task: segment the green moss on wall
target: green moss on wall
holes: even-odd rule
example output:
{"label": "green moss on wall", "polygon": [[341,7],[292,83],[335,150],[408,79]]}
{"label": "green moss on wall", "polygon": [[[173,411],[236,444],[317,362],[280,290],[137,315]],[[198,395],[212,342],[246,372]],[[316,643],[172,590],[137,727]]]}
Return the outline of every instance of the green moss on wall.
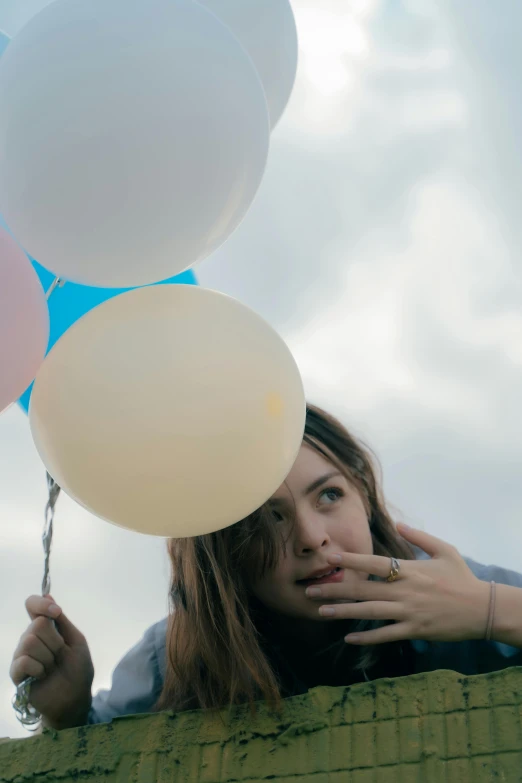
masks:
{"label": "green moss on wall", "polygon": [[522,668],[512,668],[502,672],[470,677],[442,671],[391,680],[387,679],[348,688],[318,687],[307,694],[286,700],[282,716],[271,714],[261,702],[258,717],[251,720],[247,706],[212,714],[197,711],[123,717],[106,724],[43,734],[29,739],[4,741],[0,745],[0,783],[69,783],[80,780],[104,783],[220,783],[224,781],[294,783],[460,783],[488,781],[522,781]]}

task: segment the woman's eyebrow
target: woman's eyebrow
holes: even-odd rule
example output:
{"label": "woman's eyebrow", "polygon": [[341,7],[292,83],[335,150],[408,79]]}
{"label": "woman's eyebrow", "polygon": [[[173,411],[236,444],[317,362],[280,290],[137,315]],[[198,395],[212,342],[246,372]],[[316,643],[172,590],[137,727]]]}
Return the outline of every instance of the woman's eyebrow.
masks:
{"label": "woman's eyebrow", "polygon": [[325,483],[333,478],[339,476],[344,475],[338,471],[334,471],[324,475],[311,483],[304,491],[303,496],[306,496],[312,493],[321,486]]}
{"label": "woman's eyebrow", "polygon": [[[334,471],[324,475],[321,477],[315,480],[303,491],[302,496],[305,497],[312,493],[321,486],[330,480],[335,477],[341,477],[345,478],[343,474],[339,471]],[[283,506],[289,503],[288,499],[281,497],[270,498],[270,506]]]}

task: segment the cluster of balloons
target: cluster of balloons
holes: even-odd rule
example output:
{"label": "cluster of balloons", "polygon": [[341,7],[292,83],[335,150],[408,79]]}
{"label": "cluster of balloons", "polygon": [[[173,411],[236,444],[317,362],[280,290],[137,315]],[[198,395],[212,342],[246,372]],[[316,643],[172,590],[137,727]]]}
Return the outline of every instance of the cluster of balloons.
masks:
{"label": "cluster of balloons", "polygon": [[199,287],[191,268],[228,239],[248,211],[263,178],[271,134],[292,92],[297,66],[297,38],[290,0],[133,0],[56,0],[46,4],[6,45],[0,60],[0,209],[6,221],[0,232],[0,411],[17,400],[27,410],[34,442],[49,473],[70,496],[96,515],[116,525],[158,536],[202,535],[235,523],[263,503],[283,482],[299,450],[304,429],[305,403],[300,373],[286,344],[260,317],[232,298]]}

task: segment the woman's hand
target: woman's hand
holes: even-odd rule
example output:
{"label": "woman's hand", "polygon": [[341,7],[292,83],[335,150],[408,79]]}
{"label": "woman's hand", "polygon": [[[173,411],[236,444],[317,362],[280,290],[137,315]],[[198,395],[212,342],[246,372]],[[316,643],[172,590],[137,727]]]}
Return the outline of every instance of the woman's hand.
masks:
{"label": "woman's hand", "polygon": [[[320,615],[334,619],[358,619],[392,621],[396,622],[380,628],[344,637],[348,643],[364,645],[384,643],[408,639],[420,639],[430,641],[456,641],[485,638],[489,606],[490,584],[476,578],[455,547],[429,534],[400,525],[399,532],[408,542],[419,547],[431,556],[430,560],[400,560],[400,572],[395,582],[358,580],[355,584],[324,584],[317,588],[308,588],[306,592],[311,599],[321,601]],[[390,573],[390,557],[341,553],[340,563],[329,557],[328,561],[343,568],[377,576],[386,580]],[[339,601],[346,599],[349,603],[327,604],[328,599]],[[320,595],[311,593],[317,589],[321,590]]]}
{"label": "woman's hand", "polygon": [[91,702],[91,688],[94,676],[94,668],[86,639],[59,607],[52,611],[54,601],[51,595],[41,596],[33,595],[28,598],[25,605],[31,621],[28,627],[21,637],[12,659],[10,675],[15,687],[28,677],[35,677],[37,681],[30,686],[29,700],[32,706],[41,713],[44,725],[55,729],[70,728],[86,723]]}

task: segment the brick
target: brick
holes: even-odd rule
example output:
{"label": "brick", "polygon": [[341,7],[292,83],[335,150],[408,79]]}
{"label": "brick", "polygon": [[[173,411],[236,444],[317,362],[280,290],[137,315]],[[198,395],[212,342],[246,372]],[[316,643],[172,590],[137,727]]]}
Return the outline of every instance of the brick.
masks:
{"label": "brick", "polygon": [[519,751],[522,747],[522,743],[520,721],[520,707],[516,706],[511,706],[507,707],[499,707],[491,711],[490,716],[490,721],[492,744],[497,752],[506,751]]}
{"label": "brick", "polygon": [[400,763],[399,730],[399,722],[396,720],[381,720],[376,723],[376,761],[378,767]]}
{"label": "brick", "polygon": [[388,679],[383,679],[375,683],[376,687],[375,703],[376,713],[376,718],[379,720],[396,719],[399,715],[398,704],[399,703],[395,681]]}
{"label": "brick", "polygon": [[401,761],[410,763],[415,762],[419,762],[422,757],[422,750],[423,746],[422,739],[422,724],[419,718],[402,718],[399,722],[399,753]]}
{"label": "brick", "polygon": [[446,716],[446,740],[447,758],[462,758],[469,756],[468,720],[468,716],[466,712],[449,712]]}
{"label": "brick", "polygon": [[356,768],[372,767],[376,766],[375,740],[376,726],[374,720],[366,722],[352,725],[352,766]]}

